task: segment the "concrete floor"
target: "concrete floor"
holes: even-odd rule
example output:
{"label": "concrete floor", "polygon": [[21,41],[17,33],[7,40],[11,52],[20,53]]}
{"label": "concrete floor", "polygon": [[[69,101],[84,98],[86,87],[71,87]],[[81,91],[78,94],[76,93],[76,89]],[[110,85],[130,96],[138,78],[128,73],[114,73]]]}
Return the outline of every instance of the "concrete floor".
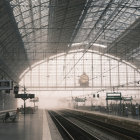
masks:
{"label": "concrete floor", "polygon": [[21,114],[20,113],[18,120],[15,122],[14,123],[9,120],[6,123],[0,122],[0,140],[45,140],[43,139],[49,140],[51,139],[49,133],[49,129],[47,121],[47,119],[43,110],[39,110],[34,114],[26,114],[25,119],[24,116]]}

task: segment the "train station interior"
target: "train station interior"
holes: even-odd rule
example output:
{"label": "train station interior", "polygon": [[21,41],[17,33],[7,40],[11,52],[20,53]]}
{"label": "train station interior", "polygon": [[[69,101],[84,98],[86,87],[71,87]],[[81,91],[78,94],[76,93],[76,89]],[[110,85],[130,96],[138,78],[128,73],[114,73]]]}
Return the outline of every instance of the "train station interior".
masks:
{"label": "train station interior", "polygon": [[140,0],[0,0],[0,140],[134,140],[140,140]]}

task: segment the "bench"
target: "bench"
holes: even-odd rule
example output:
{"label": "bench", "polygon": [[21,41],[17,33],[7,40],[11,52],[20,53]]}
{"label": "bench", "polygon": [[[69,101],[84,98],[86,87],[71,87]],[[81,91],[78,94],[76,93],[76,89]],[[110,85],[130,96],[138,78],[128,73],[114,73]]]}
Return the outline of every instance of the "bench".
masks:
{"label": "bench", "polygon": [[[16,109],[11,109],[13,110],[6,110],[0,111],[0,120],[2,120],[4,122],[9,119],[10,120],[14,122],[16,120],[17,116]],[[6,115],[7,115],[7,116],[6,117]]]}

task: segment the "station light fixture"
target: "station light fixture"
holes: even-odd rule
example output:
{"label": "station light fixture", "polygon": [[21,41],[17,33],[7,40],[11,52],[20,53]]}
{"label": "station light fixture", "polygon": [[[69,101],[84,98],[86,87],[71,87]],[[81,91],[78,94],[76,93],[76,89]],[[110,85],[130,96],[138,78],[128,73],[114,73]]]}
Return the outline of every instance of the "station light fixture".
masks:
{"label": "station light fixture", "polygon": [[93,45],[97,47],[106,48],[108,47],[105,45],[94,43]]}

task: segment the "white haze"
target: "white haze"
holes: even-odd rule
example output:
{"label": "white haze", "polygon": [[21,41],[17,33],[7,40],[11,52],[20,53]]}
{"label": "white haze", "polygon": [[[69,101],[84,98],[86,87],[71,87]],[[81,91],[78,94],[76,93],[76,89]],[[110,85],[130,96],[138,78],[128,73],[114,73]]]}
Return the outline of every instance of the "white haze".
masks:
{"label": "white haze", "polygon": [[[38,97],[39,97],[39,101],[40,102],[36,103],[36,107],[37,106],[42,109],[47,109],[54,108],[58,109],[59,108],[67,108],[68,106],[67,98],[61,95],[59,96],[57,95],[53,92],[49,92],[45,93],[36,93],[35,96]],[[29,98],[27,101],[26,99],[26,106],[30,106],[33,107],[34,105],[32,102],[31,103]],[[18,99],[18,107],[24,106],[23,105],[23,101],[22,99]]]}

